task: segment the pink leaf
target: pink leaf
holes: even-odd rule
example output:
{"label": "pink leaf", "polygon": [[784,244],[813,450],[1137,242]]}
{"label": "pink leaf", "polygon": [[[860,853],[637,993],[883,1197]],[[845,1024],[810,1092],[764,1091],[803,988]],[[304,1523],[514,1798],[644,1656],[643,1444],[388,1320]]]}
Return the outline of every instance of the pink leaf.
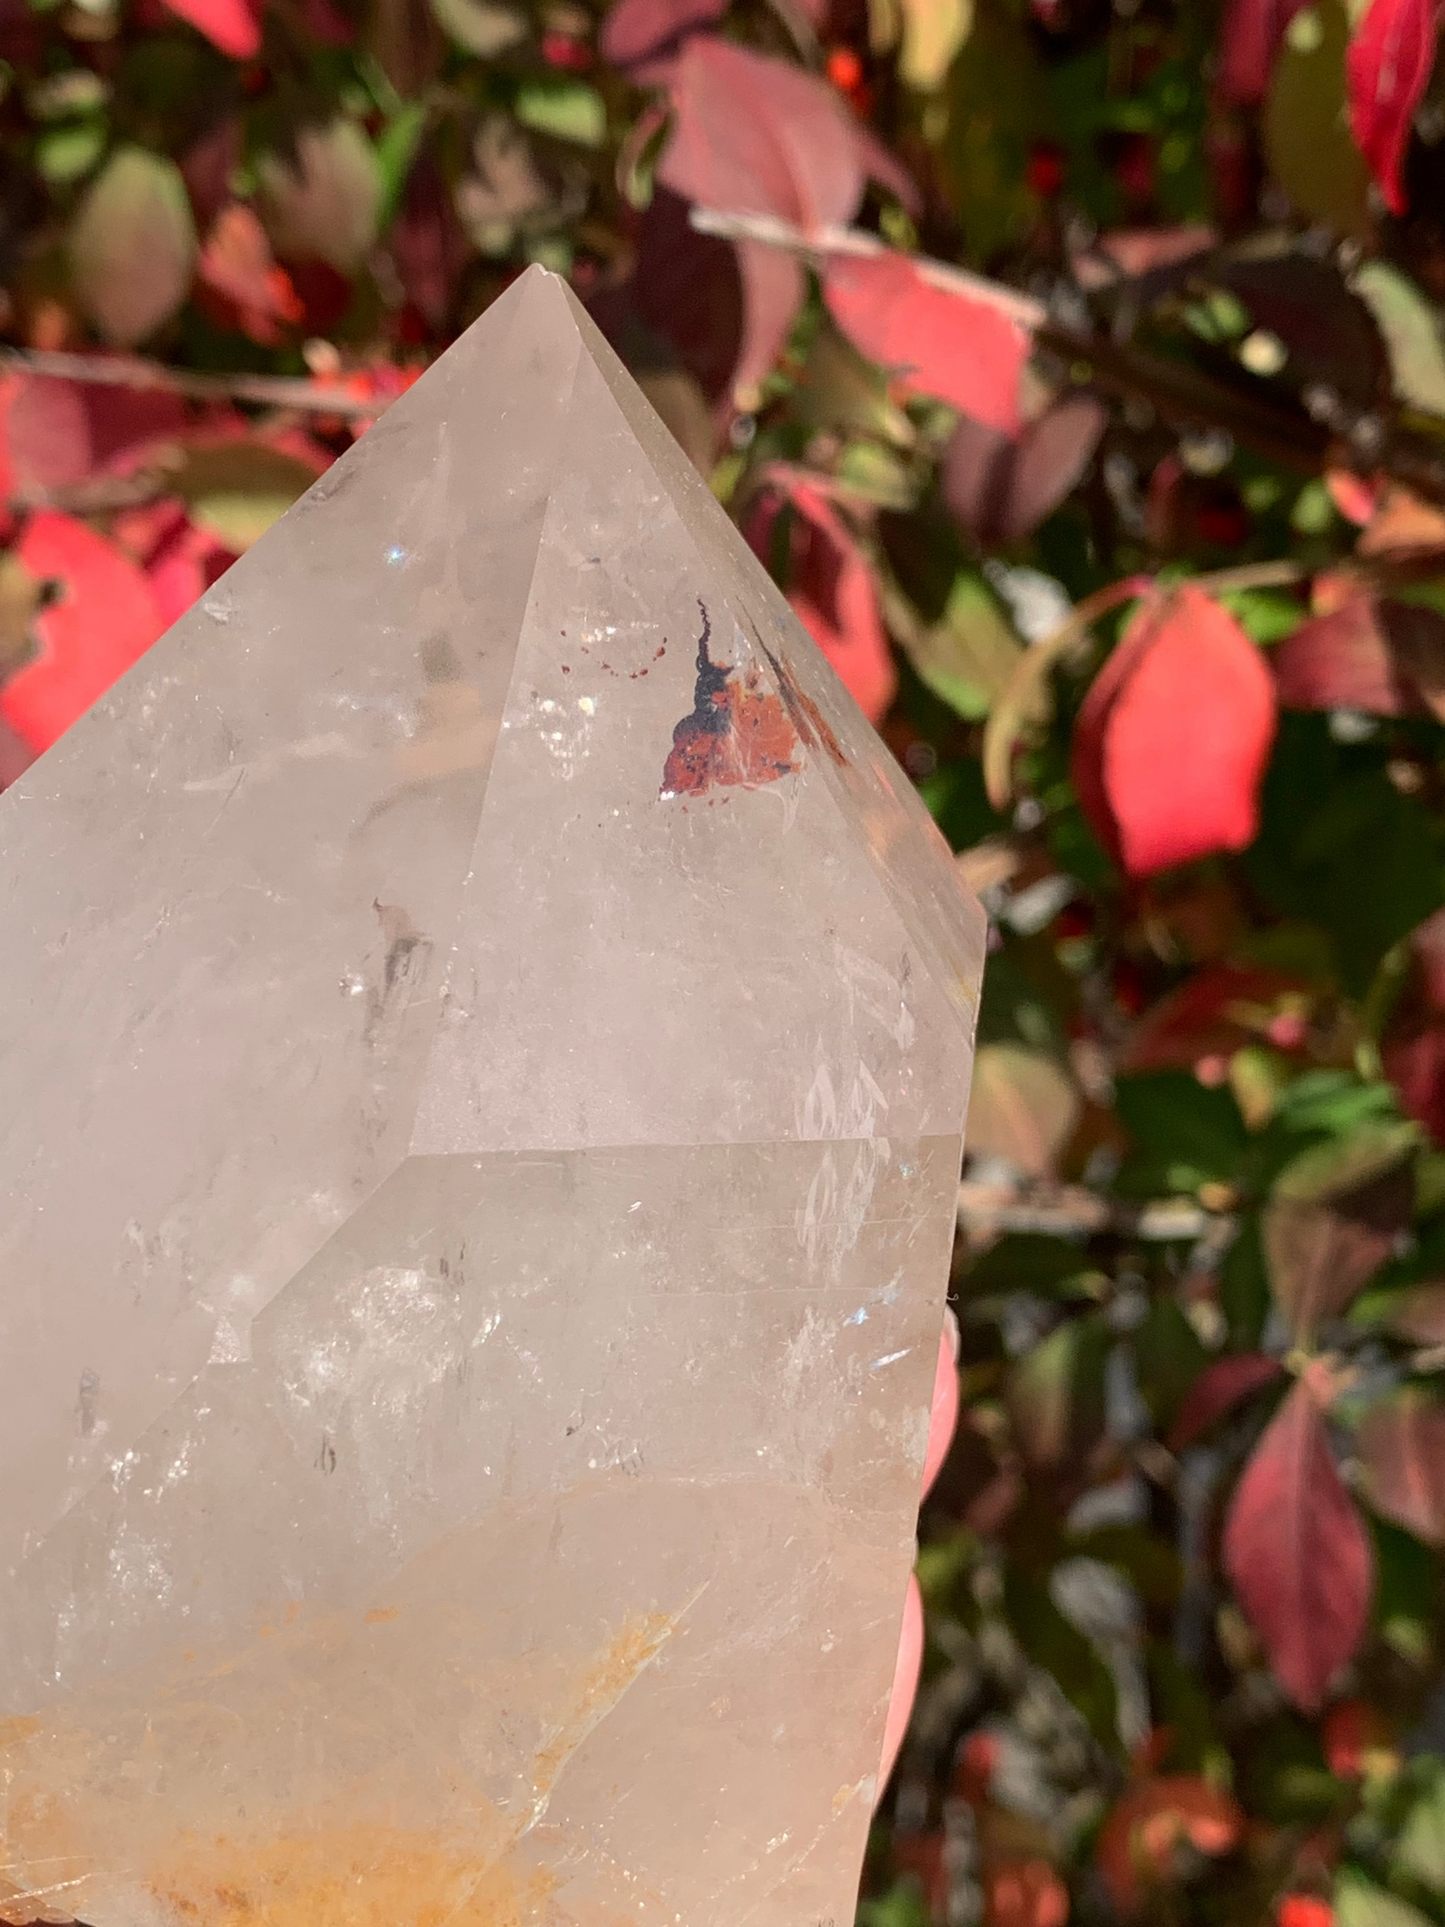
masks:
{"label": "pink leaf", "polygon": [[14,673],[0,692],[0,716],[37,754],[50,746],[155,640],[164,627],[155,595],[141,570],[117,547],[68,515],[47,511],[32,516],[14,553],[33,577],[56,583],[57,599],[35,618],[40,653]]}
{"label": "pink leaf", "polygon": [[872,575],[857,543],[830,503],[810,483],[791,477],[770,486],[763,494],[746,533],[753,548],[764,560],[769,559],[776,520],[785,508],[792,509],[788,575],[784,587],[793,608],[863,712],[874,723],[886,712],[896,688],[897,674],[882,622]]}
{"label": "pink leaf", "polygon": [[1180,1453],[1197,1440],[1226,1412],[1281,1376],[1283,1369],[1278,1360],[1259,1353],[1244,1353],[1218,1359],[1206,1367],[1193,1382],[1181,1405],[1169,1438],[1170,1451]]}
{"label": "pink leaf", "polygon": [[233,203],[221,211],[209,233],[199,263],[199,278],[207,287],[234,307],[241,330],[261,345],[274,345],[281,339],[280,323],[295,325],[304,318],[304,310],[286,271],[276,265],[266,233],[254,211],[244,204]]}
{"label": "pink leaf", "polygon": [[904,255],[886,253],[868,257],[836,257],[825,271],[825,297],[833,317],[863,353],[899,374],[909,387],[947,401],[978,422],[1011,434],[1019,427],[1018,382],[1029,348],[1027,332],[993,305],[933,287]]}
{"label": "pink leaf", "polygon": [[718,21],[726,11],[728,0],[620,0],[606,16],[599,39],[603,59],[640,82],[649,83],[664,79],[685,37]]}
{"label": "pink leaf", "polygon": [[236,60],[250,60],[259,50],[261,41],[259,10],[244,0],[166,0],[172,11],[207,37],[221,51]]}
{"label": "pink leaf", "polygon": [[896,166],[858,127],[832,87],[800,68],[703,34],[686,42],[671,76],[673,133],[658,169],[658,180],[691,202],[727,211],[771,215],[809,231],[847,221],[858,209],[866,180]]}
{"label": "pink leaf", "polygon": [[1376,180],[1391,212],[1401,216],[1407,207],[1400,172],[1413,120],[1433,68],[1438,27],[1436,0],[1372,0],[1346,52],[1346,84],[1351,131]]}
{"label": "pink leaf", "polygon": [[790,255],[757,242],[739,242],[736,252],[742,282],[743,308],[742,338],[733,379],[734,392],[745,405],[754,406],[757,387],[773,367],[785,344],[806,289],[801,264]]}
{"label": "pink leaf", "polygon": [[1309,0],[1230,0],[1221,32],[1219,82],[1223,97],[1235,105],[1252,106],[1263,100],[1287,27]]}
{"label": "pink leaf", "polygon": [[1369,1497],[1375,1509],[1429,1544],[1445,1544],[1445,1408],[1421,1386],[1413,1383],[1374,1404],[1361,1422],[1357,1442],[1369,1479]]}
{"label": "pink leaf", "polygon": [[1262,1643],[1278,1680],[1291,1699],[1305,1711],[1317,1710],[1333,1677],[1357,1649],[1367,1626],[1374,1581],[1373,1556],[1368,1532],[1336,1469],[1325,1423],[1307,1385],[1297,1383],[1264,1433],[1235,1490],[1224,1532],[1224,1563],[1243,1610]]}
{"label": "pink leaf", "polygon": [[1258,793],[1276,725],[1274,684],[1260,654],[1233,618],[1201,591],[1187,583],[1168,597],[1152,596],[1140,605],[1120,642],[1089,690],[1075,732],[1073,775],[1081,805],[1095,832],[1131,876],[1144,876],[1215,851],[1243,849],[1252,841],[1258,826]]}

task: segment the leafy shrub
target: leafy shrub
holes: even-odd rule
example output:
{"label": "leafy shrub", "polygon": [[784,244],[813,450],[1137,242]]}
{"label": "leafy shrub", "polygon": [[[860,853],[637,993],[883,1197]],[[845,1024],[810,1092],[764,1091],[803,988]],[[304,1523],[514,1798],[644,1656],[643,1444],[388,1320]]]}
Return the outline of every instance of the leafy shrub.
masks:
{"label": "leafy shrub", "polygon": [[9,352],[0,391],[6,518],[0,568],[0,780],[13,780],[529,261],[566,273],[901,758],[994,915],[954,1291],[963,1329],[963,1423],[924,1516],[919,1568],[930,1617],[924,1690],[866,1872],[866,1927],[1152,1922],[1409,1927],[1445,1922],[1445,1760],[1440,1553],[1445,1534],[1445,432],[1445,78],[1435,76],[1434,0],[1308,0],[905,0],[621,0],[604,19],[580,0],[8,0],[0,14],[0,275]]}

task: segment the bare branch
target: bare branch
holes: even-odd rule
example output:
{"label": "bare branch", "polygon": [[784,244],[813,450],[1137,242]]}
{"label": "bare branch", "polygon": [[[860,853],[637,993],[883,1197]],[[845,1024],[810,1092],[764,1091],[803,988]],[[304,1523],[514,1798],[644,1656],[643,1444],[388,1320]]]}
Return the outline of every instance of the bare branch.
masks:
{"label": "bare branch", "polygon": [[133,390],[170,393],[192,400],[230,400],[349,420],[375,418],[388,405],[384,397],[359,397],[309,380],[238,373],[204,374],[181,370],[141,358],[6,348],[0,351],[0,370],[65,379],[85,384],[126,387]]}

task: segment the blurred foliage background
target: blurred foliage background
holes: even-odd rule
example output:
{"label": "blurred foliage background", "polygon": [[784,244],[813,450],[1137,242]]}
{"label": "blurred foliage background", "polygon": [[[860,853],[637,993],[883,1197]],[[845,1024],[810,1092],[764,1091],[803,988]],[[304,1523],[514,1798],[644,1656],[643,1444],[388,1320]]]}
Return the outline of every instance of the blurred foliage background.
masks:
{"label": "blurred foliage background", "polygon": [[1427,0],[867,0],[381,0],[0,0],[0,783],[14,780],[529,262],[565,273],[920,788],[993,920],[953,1292],[963,1332],[958,1436],[922,1517],[919,1568],[928,1624],[923,1690],[865,1870],[863,1927],[1062,1927],[1063,1922],[1375,1927],[1445,1925],[1445,1401],[1445,81]]}

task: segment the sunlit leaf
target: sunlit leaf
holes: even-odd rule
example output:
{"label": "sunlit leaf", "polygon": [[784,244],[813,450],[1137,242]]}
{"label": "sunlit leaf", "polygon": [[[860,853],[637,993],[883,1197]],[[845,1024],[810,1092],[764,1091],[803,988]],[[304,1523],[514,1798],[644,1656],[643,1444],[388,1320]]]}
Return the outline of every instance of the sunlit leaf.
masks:
{"label": "sunlit leaf", "polygon": [[1389,209],[1398,215],[1406,211],[1401,169],[1414,115],[1431,76],[1439,31],[1438,14],[1431,0],[1371,0],[1352,36],[1345,63],[1351,131],[1376,180]]}
{"label": "sunlit leaf", "polygon": [[1028,351],[1028,338],[1017,322],[992,305],[932,285],[901,255],[887,253],[869,257],[837,256],[828,266],[823,287],[833,318],[863,352],[919,392],[937,396],[982,423],[1008,432],[1018,425],[1018,382]]}
{"label": "sunlit leaf", "polygon": [[1262,657],[1236,622],[1203,593],[1187,584],[1170,595],[1143,602],[1090,690],[1074,733],[1073,774],[1081,803],[1096,833],[1130,874],[1142,877],[1214,850],[1240,850],[1253,839],[1258,821],[1258,792],[1275,727],[1275,689]]}
{"label": "sunlit leaf", "polygon": [[1080,1099],[1071,1078],[1048,1053],[1010,1042],[981,1045],[976,1056],[968,1123],[968,1149],[975,1155],[1001,1158],[1032,1176],[1047,1172],[1071,1133],[1078,1116]]}

